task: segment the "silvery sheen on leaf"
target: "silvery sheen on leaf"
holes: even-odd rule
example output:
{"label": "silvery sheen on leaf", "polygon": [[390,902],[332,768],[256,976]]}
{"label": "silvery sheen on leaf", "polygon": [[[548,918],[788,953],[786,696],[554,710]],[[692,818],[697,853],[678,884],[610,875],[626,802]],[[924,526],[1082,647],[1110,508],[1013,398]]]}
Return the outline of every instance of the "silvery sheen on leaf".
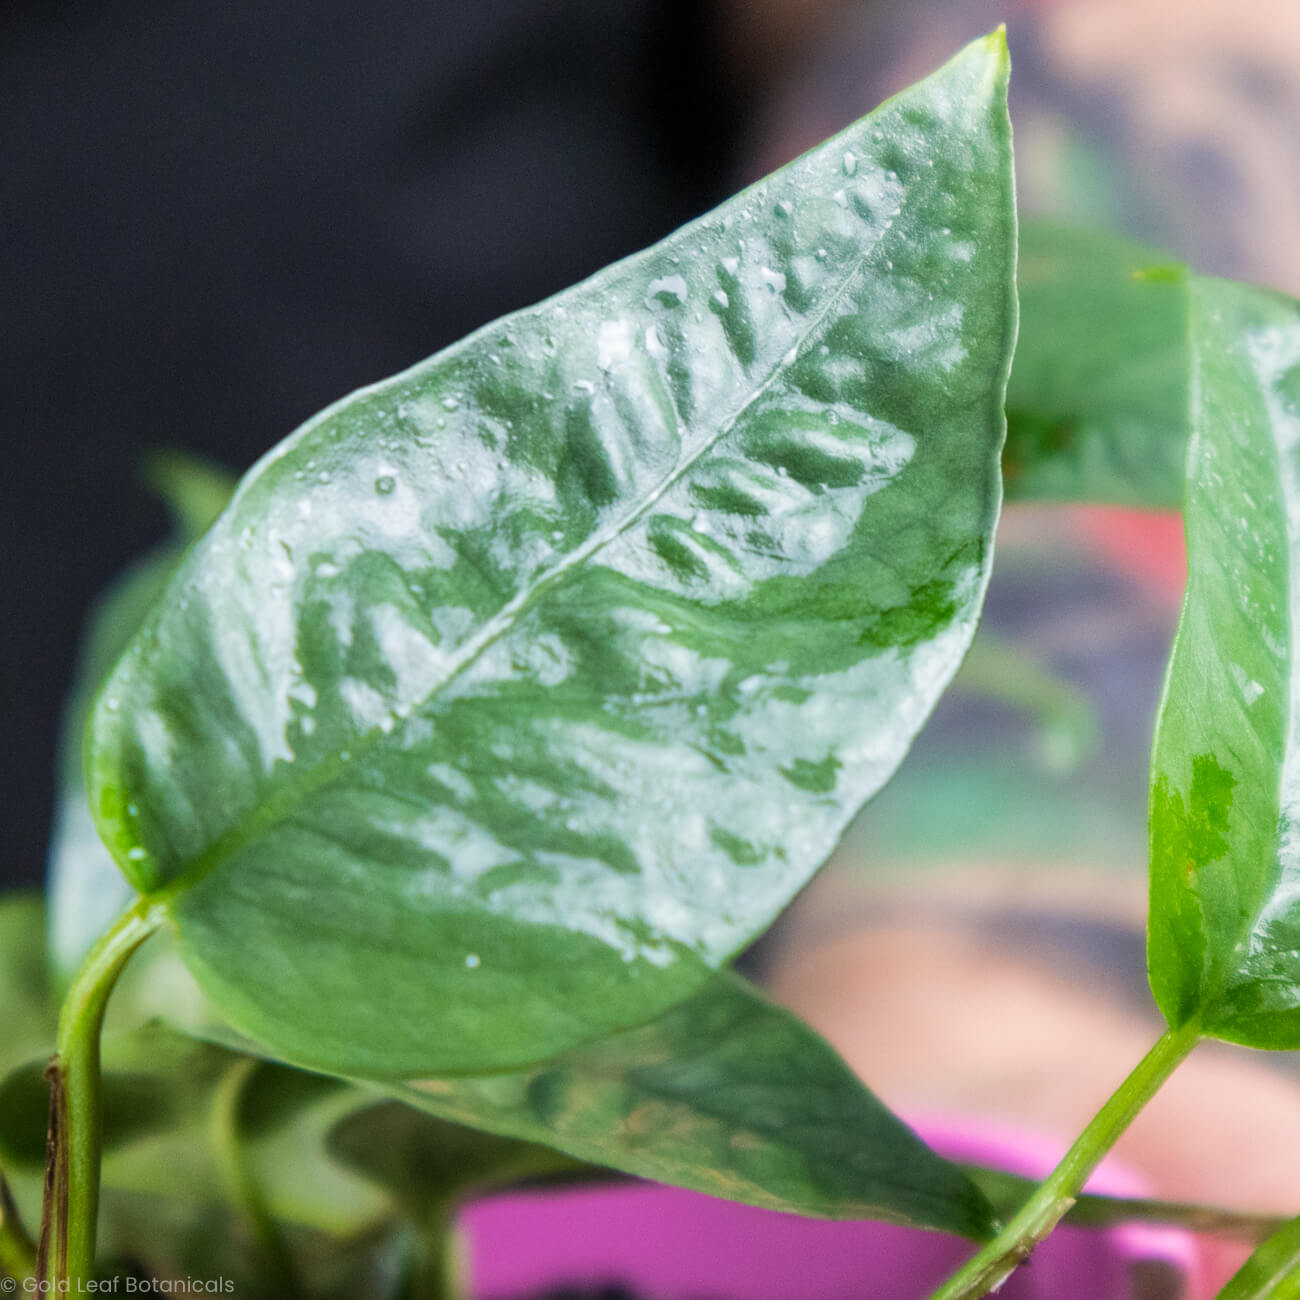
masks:
{"label": "silvery sheen on leaf", "polygon": [[386,1078],[518,1068],[651,1019],[689,996],[766,926],[823,860],[856,810],[890,776],[969,645],[987,578],[998,506],[1003,393],[1015,331],[1015,239],[1004,39],[997,33],[827,143],[657,245],[326,410],[262,459],[177,572],[98,698],[89,731],[88,777],[95,822],[126,877],[165,908],[182,956],[204,992],[237,1029],[279,1058],[334,1073]]}

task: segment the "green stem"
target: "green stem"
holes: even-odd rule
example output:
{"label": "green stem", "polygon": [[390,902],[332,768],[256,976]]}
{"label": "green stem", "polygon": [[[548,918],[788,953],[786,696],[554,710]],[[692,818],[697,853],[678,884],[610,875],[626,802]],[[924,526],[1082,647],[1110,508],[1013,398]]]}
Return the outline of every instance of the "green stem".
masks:
{"label": "green stem", "polygon": [[74,1294],[86,1290],[93,1274],[99,1188],[102,1118],[100,1038],[107,1000],[127,960],[159,926],[165,913],[159,905],[140,899],[93,947],[73,980],[61,1008],[54,1055],[45,1071],[51,1091],[45,1191],[37,1264],[37,1279]]}
{"label": "green stem", "polygon": [[1259,1247],[1220,1292],[1217,1300],[1296,1300],[1300,1295],[1300,1219],[1292,1219],[1283,1224],[1278,1231]]}
{"label": "green stem", "polygon": [[35,1244],[23,1225],[7,1181],[0,1173],[0,1275],[7,1276],[18,1282],[27,1281],[35,1275]]}
{"label": "green stem", "polygon": [[284,1235],[271,1212],[261,1185],[249,1163],[240,1120],[240,1111],[245,1089],[261,1064],[256,1058],[244,1058],[232,1065],[222,1079],[214,1098],[212,1117],[212,1140],[232,1197],[247,1219],[260,1256],[262,1268],[277,1295],[292,1298],[301,1292],[292,1255]]}
{"label": "green stem", "polygon": [[411,1265],[405,1300],[463,1300],[460,1258],[451,1213],[446,1209],[432,1211],[423,1218],[414,1222]]}
{"label": "green stem", "polygon": [[1127,1127],[1200,1039],[1200,1027],[1194,1020],[1178,1029],[1167,1031],[1102,1107],[1048,1178],[1040,1185],[1001,1232],[931,1296],[930,1300],[976,1300],[1001,1284],[1024,1261],[1072,1207],[1085,1182]]}

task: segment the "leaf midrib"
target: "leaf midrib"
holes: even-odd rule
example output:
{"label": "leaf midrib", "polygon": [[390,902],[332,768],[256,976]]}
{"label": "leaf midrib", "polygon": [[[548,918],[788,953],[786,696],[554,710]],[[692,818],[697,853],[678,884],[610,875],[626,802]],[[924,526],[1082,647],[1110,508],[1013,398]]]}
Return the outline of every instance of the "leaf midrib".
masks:
{"label": "leaf midrib", "polygon": [[[908,202],[936,185],[933,168],[904,188],[897,209],[870,245],[860,252],[792,348],[786,348],[760,384],[697,449],[676,466],[624,516],[605,525],[510,600],[456,653],[444,677],[427,691],[407,712],[412,715],[422,712],[429,701],[459,678],[488,648],[514,628],[519,615],[575,569],[634,526],[712,450],[732,434],[740,420],[769,392],[783,374],[788,373],[817,338],[833,311],[893,232]],[[260,835],[263,830],[288,814],[300,801],[328,785],[345,771],[357,766],[355,759],[396,734],[377,729],[346,744],[354,759],[345,765],[338,751],[274,795],[258,804],[242,821],[219,836],[177,876],[147,896],[165,905],[187,892]]]}

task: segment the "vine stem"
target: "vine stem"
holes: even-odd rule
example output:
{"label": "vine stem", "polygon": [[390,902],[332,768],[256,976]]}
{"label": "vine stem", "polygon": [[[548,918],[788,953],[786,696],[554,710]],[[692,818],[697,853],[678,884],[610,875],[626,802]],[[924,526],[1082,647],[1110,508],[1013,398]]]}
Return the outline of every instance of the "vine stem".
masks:
{"label": "vine stem", "polygon": [[405,1300],[466,1300],[462,1287],[462,1262],[452,1221],[454,1214],[450,1206],[443,1206],[414,1221],[411,1268]]}
{"label": "vine stem", "polygon": [[1300,1219],[1291,1219],[1255,1251],[1219,1293],[1218,1300],[1296,1300],[1300,1295]]}
{"label": "vine stem", "polygon": [[53,1283],[53,1290],[86,1291],[93,1276],[102,1136],[100,1038],[108,998],[129,957],[159,927],[165,913],[162,905],[143,899],[127,910],[89,952],[68,990],[60,1011],[55,1054],[46,1069],[51,1098],[41,1230],[37,1250],[37,1281]]}
{"label": "vine stem", "polygon": [[1001,1232],[930,1296],[930,1300],[976,1300],[1002,1284],[1072,1207],[1085,1182],[1132,1121],[1201,1039],[1200,1025],[1194,1020],[1176,1029],[1168,1030],[1100,1109],[1053,1172],[1038,1187]]}

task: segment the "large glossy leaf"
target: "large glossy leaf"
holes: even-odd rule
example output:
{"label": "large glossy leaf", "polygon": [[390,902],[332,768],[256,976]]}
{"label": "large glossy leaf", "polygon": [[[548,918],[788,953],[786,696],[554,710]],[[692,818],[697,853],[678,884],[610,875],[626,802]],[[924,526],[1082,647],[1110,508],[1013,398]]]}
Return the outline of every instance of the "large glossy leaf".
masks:
{"label": "large glossy leaf", "polygon": [[134,893],[103,845],[92,818],[84,780],[82,736],[94,694],[141,625],[150,608],[160,596],[186,547],[207,529],[233,494],[234,480],[224,471],[179,452],[158,453],[147,465],[148,481],[167,505],[175,521],[176,538],[152,551],[117,579],[101,597],[88,617],[76,679],[65,708],[59,767],[59,795],[48,863],[50,960],[60,982],[68,981],[91,946],[128,903]]}
{"label": "large glossy leaf", "polygon": [[552,1146],[582,1160],[748,1204],[835,1219],[874,1218],[978,1237],[989,1233],[993,1214],[966,1175],[936,1155],[867,1091],[829,1046],[795,1016],[770,1004],[734,975],[722,974],[700,993],[653,1022],[533,1068],[477,1078],[434,1079],[390,1086],[397,1097],[440,1117],[518,1139]]}
{"label": "large glossy leaf", "polygon": [[1197,279],[1192,291],[1193,435],[1189,448],[1186,522],[1189,558],[1188,589],[1162,701],[1154,753],[1150,816],[1152,878],[1149,959],[1153,988],[1163,1013],[1175,1027],[1196,1018],[1209,1034],[1260,1047],[1300,1047],[1300,753],[1297,749],[1297,685],[1300,681],[1300,581],[1300,303],[1260,289]]}
{"label": "large glossy leaf", "polygon": [[1004,467],[1007,498],[1082,500],[1148,507],[1181,508],[1187,423],[1187,325],[1186,272],[1162,253],[1127,240],[1041,219],[1025,219],[1021,224],[1019,274],[1021,329],[1007,400],[1008,431]]}
{"label": "large glossy leaf", "polygon": [[688,995],[764,926],[828,853],[855,809],[888,778],[967,647],[985,584],[995,515],[1003,388],[1015,326],[1013,214],[1004,40],[997,33],[833,140],[655,247],[322,413],[263,460],[181,568],[100,698],[91,727],[92,807],[104,838],[135,887],[164,899],[188,966],[232,1023],[279,1056],[328,1071],[390,1076],[517,1066],[649,1018]]}

